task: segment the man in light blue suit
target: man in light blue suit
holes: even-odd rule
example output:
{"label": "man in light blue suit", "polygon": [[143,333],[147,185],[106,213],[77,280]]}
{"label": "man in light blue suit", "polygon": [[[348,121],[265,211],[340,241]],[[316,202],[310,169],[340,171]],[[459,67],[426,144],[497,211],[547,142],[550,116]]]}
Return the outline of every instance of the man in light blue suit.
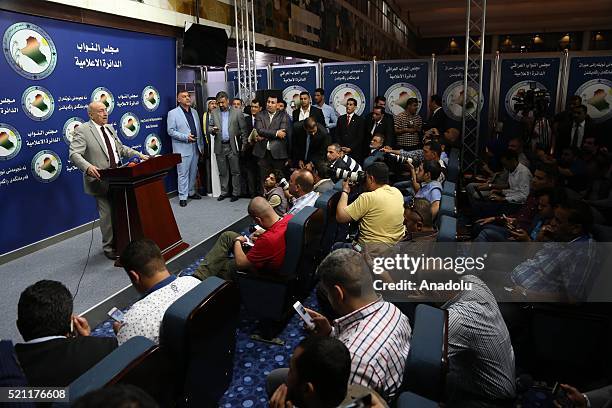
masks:
{"label": "man in light blue suit", "polygon": [[177,93],[177,100],[179,104],[175,109],[169,111],[167,121],[167,132],[172,139],[173,152],[181,154],[182,162],[177,165],[179,201],[181,207],[187,206],[187,198],[196,199],[203,198],[195,192],[195,182],[197,173],[198,155],[198,150],[202,150],[199,141],[202,141],[200,121],[198,112],[191,107],[191,99],[188,91],[184,90]]}

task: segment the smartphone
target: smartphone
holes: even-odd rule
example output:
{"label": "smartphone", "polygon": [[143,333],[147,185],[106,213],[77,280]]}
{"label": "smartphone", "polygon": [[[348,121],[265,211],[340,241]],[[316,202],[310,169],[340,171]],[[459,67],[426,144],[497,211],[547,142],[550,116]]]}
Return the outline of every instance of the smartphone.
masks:
{"label": "smartphone", "polygon": [[343,406],[343,408],[367,408],[371,407],[372,403],[372,395],[369,393],[359,398],[353,400],[347,405]]}
{"label": "smartphone", "polygon": [[110,317],[117,322],[122,323],[124,322],[124,315],[122,311],[115,307],[114,307],[106,314]]}
{"label": "smartphone", "polygon": [[242,236],[246,238],[246,242],[243,243],[243,246],[247,246],[252,247],[256,244],[246,235],[244,235]]}
{"label": "smartphone", "polygon": [[301,303],[300,301],[296,301],[293,306],[293,307],[309,329],[314,329],[315,325],[313,320],[311,316],[307,313],[304,307]]}
{"label": "smartphone", "polygon": [[552,392],[554,401],[555,401],[563,408],[570,408],[574,407],[574,405],[567,395],[566,391],[559,385],[561,384],[557,382],[554,386]]}

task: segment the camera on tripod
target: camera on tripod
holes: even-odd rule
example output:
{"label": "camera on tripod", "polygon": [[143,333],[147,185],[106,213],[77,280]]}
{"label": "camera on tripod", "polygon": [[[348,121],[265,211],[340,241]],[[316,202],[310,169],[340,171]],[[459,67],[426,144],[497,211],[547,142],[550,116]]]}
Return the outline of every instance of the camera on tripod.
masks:
{"label": "camera on tripod", "polygon": [[345,169],[337,168],[330,166],[329,169],[331,173],[333,181],[337,181],[341,179],[346,180],[355,184],[360,183],[365,179],[365,171],[352,171]]}
{"label": "camera on tripod", "polygon": [[525,114],[532,111],[536,117],[544,116],[548,109],[550,102],[550,94],[548,90],[537,88],[537,84],[534,82],[530,82],[528,86],[531,87],[527,90],[520,89],[512,99],[515,102],[514,107],[515,112],[518,113],[522,112]]}

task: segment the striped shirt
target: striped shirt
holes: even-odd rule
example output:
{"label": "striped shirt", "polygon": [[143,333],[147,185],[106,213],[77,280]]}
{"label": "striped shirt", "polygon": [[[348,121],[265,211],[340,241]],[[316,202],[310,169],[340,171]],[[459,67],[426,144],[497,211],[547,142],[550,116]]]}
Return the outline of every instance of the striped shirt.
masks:
{"label": "striped shirt", "polygon": [[512,282],[519,286],[533,292],[564,295],[569,299],[576,301],[585,301],[597,275],[595,272],[599,257],[596,251],[596,244],[590,235],[584,235],[568,243],[551,242],[545,243],[541,249],[532,258],[525,261],[515,267],[511,274]]}
{"label": "striped shirt", "polygon": [[374,389],[385,399],[392,398],[397,392],[402,382],[404,369],[410,346],[411,328],[407,317],[400,312],[393,304],[386,302],[379,296],[376,301],[334,321],[332,335],[342,341],[350,351],[351,357],[351,375],[349,379],[349,384],[359,384]]}
{"label": "striped shirt", "polygon": [[488,399],[506,399],[515,397],[515,367],[514,354],[509,333],[494,296],[484,282],[475,276],[469,275],[460,278],[465,282],[471,284],[471,288],[466,288],[442,307],[448,310],[448,355],[450,363],[450,370],[458,382],[457,386],[458,390],[474,395],[478,395]]}
{"label": "striped shirt", "polygon": [[[411,115],[406,111],[394,116],[394,127],[400,129],[415,128],[421,129],[423,122],[419,114]],[[396,143],[399,147],[406,148],[414,148],[420,144],[421,140],[419,132],[408,132],[410,133],[396,134]]]}
{"label": "striped shirt", "polygon": [[362,171],[362,169],[358,162],[356,161],[348,155],[345,154],[342,158],[343,161],[347,164],[348,168],[351,172],[360,171]]}

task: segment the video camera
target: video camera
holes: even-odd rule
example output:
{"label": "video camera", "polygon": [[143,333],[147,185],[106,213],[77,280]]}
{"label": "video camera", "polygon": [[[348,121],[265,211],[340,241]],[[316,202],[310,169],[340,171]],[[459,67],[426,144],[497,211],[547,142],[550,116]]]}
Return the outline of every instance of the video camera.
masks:
{"label": "video camera", "polygon": [[520,91],[511,99],[515,101],[514,108],[516,113],[534,111],[534,116],[539,117],[544,116],[549,106],[551,98],[548,90],[544,89],[538,89],[536,82],[529,82],[530,89],[526,91]]}
{"label": "video camera", "polygon": [[336,168],[332,166],[328,166],[333,180],[336,181],[343,179],[356,184],[362,182],[365,178],[365,171],[357,171],[353,172],[349,170],[340,168]]}

